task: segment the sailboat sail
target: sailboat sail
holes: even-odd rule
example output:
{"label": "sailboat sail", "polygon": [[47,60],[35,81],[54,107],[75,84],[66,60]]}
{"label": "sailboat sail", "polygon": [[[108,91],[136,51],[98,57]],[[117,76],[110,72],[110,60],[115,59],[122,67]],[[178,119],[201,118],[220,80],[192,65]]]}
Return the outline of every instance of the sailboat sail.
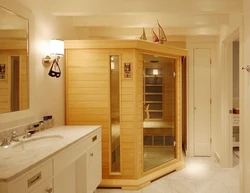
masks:
{"label": "sailboat sail", "polygon": [[167,41],[167,38],[165,33],[163,29],[157,20],[158,24],[159,32],[159,39],[162,44],[164,42],[162,41]]}
{"label": "sailboat sail", "polygon": [[158,37],[152,28],[152,34],[153,42],[159,42],[159,38]]}
{"label": "sailboat sail", "polygon": [[143,27],[143,32],[140,38],[142,40],[147,40],[145,30]]}

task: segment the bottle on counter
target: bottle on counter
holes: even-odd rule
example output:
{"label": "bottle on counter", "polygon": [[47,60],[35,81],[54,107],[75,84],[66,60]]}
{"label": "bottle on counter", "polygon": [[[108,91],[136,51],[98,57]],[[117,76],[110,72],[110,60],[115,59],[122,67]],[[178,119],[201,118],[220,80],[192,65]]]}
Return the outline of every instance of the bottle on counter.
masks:
{"label": "bottle on counter", "polygon": [[50,115],[48,117],[48,127],[51,128],[53,127],[53,117],[54,116]]}
{"label": "bottle on counter", "polygon": [[49,128],[48,117],[49,116],[43,116],[43,125],[44,129],[48,129]]}

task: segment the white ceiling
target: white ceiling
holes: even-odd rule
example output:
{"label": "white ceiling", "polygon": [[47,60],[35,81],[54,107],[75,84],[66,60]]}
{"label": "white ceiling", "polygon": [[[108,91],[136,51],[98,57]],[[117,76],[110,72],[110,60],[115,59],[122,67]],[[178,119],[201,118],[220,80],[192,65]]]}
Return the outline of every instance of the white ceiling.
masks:
{"label": "white ceiling", "polygon": [[[229,14],[240,13],[242,9],[242,5],[241,0],[17,0],[29,8],[33,13],[46,11],[58,17],[71,17],[72,22],[79,34],[88,34],[88,38],[137,38],[141,35],[143,26],[146,30],[146,34],[151,37],[151,29],[156,27],[157,19],[168,36],[204,35],[218,35],[220,31],[220,27],[229,23]],[[80,38],[87,38],[83,36]]]}

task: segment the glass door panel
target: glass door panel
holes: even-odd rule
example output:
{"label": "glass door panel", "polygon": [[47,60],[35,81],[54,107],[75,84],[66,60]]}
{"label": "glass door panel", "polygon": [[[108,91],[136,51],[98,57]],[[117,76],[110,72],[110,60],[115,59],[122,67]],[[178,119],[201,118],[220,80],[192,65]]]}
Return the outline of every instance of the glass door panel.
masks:
{"label": "glass door panel", "polygon": [[119,56],[117,55],[112,55],[114,56],[110,56],[110,88],[111,118],[111,168],[111,172],[120,172],[120,89],[119,62]]}
{"label": "glass door panel", "polygon": [[155,57],[150,55],[143,55],[144,62],[143,81],[144,110],[143,133],[143,162],[144,172],[154,168],[176,158],[175,137],[175,95],[175,79],[174,75],[175,67],[175,60],[170,58],[159,57]]}

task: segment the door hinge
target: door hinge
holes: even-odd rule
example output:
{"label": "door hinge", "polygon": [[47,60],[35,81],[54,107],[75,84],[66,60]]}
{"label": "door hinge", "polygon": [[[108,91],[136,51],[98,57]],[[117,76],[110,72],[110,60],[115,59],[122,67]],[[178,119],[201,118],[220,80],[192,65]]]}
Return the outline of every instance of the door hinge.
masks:
{"label": "door hinge", "polygon": [[210,104],[212,104],[212,99],[210,97]]}
{"label": "door hinge", "polygon": [[173,72],[173,77],[176,77],[176,72]]}
{"label": "door hinge", "polygon": [[212,59],[210,59],[210,64],[212,64]]}
{"label": "door hinge", "polygon": [[210,138],[210,144],[212,144],[212,138]]}
{"label": "door hinge", "polygon": [[229,114],[233,114],[233,110],[229,110]]}

